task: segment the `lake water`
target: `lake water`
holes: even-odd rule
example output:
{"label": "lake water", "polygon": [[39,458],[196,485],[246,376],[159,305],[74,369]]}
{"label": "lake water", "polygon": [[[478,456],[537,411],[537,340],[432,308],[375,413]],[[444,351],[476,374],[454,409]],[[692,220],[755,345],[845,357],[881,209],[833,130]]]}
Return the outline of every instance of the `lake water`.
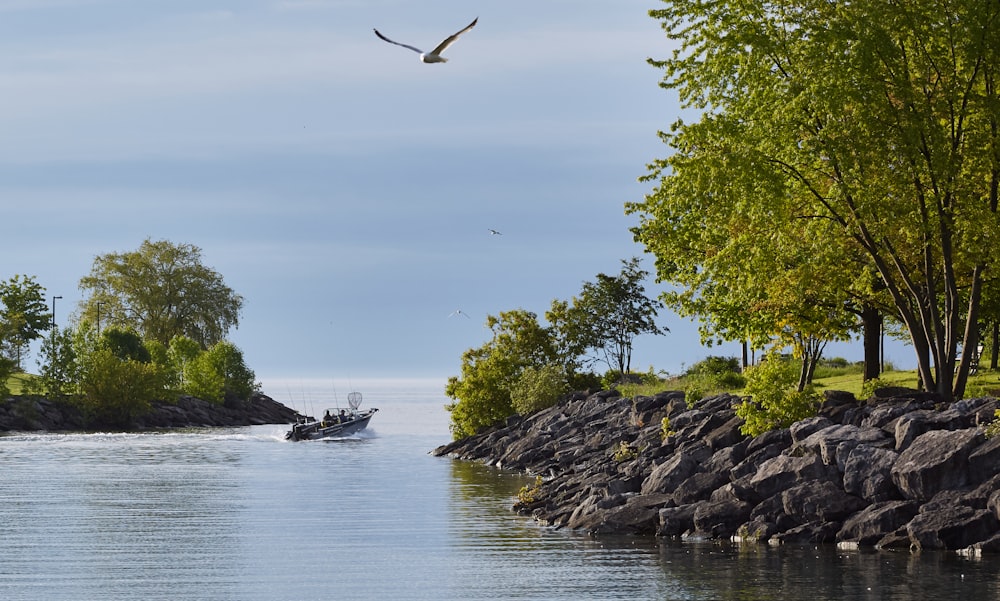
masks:
{"label": "lake water", "polygon": [[[510,511],[513,496],[528,479],[478,465],[429,456],[429,451],[450,439],[441,382],[370,382],[363,388],[367,405],[381,408],[365,434],[341,441],[285,442],[283,426],[145,434],[11,434],[0,439],[0,600],[269,600],[371,599],[722,600],[794,599],[993,600],[1000,598],[1000,558],[966,559],[950,553],[846,552],[830,547],[739,547],[707,543],[660,542],[650,538],[596,538],[542,528]],[[268,393],[287,404],[316,413],[337,404],[320,399],[313,385]]]}

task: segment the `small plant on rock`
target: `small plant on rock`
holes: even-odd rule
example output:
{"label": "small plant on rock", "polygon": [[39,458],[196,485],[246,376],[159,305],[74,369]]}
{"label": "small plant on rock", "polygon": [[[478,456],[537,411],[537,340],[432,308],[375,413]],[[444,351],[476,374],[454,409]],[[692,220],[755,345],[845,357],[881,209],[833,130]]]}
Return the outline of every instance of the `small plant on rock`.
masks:
{"label": "small plant on rock", "polygon": [[540,499],[541,488],[544,482],[542,476],[538,475],[532,485],[528,485],[522,486],[517,495],[518,503],[522,505],[529,505],[534,503]]}
{"label": "small plant on rock", "polygon": [[985,429],[985,433],[988,438],[992,438],[1000,435],[1000,410],[996,410],[994,414],[994,419],[987,425]]}
{"label": "small plant on rock", "polygon": [[661,426],[660,435],[662,441],[676,433],[672,430],[669,417],[663,417],[661,421]]}
{"label": "small plant on rock", "polygon": [[633,459],[635,459],[638,455],[638,450],[625,441],[621,441],[616,449],[613,457],[615,461],[619,463]]}

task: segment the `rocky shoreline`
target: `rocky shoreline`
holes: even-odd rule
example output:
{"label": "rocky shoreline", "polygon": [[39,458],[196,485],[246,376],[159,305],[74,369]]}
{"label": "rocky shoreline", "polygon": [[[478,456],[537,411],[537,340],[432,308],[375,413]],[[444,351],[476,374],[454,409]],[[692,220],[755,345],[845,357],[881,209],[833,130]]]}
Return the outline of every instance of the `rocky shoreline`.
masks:
{"label": "rocky shoreline", "polygon": [[[689,408],[682,392],[664,392],[651,397],[622,398],[615,390],[590,395],[578,394],[555,406],[523,418],[511,418],[507,425],[435,449],[432,454],[482,462],[539,476],[536,487],[523,491],[514,509],[547,525],[599,534],[625,534],[780,543],[806,542],[858,547],[956,550],[972,554],[1000,552],[1000,437],[986,438],[983,429],[1000,405],[996,398],[969,399],[943,406],[934,395],[901,389],[884,389],[863,403],[847,392],[829,392],[818,416],[754,438],[743,435],[733,406],[742,399],[729,395],[705,398]],[[669,418],[669,435],[663,436],[662,418]]]}
{"label": "rocky shoreline", "polygon": [[[235,427],[257,425],[294,423],[298,416],[297,412],[261,393],[256,393],[246,400],[230,401],[223,405],[188,396],[181,397],[174,403],[155,401],[150,412],[135,419],[132,429],[138,431],[158,429],[197,427]],[[107,429],[106,425],[89,421],[75,405],[64,401],[25,396],[16,396],[0,401],[0,432],[9,431],[95,431]]]}

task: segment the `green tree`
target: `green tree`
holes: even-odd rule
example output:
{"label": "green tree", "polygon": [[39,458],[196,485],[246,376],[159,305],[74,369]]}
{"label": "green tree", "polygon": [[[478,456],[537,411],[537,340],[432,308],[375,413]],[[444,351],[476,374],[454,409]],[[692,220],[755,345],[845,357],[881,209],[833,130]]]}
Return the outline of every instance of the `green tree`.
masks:
{"label": "green tree", "polygon": [[24,275],[16,275],[8,280],[0,283],[0,340],[7,349],[10,359],[14,360],[16,368],[21,369],[22,356],[30,343],[42,336],[42,332],[49,330],[52,326],[52,317],[45,300],[45,289],[36,282],[32,277]]}
{"label": "green tree", "polygon": [[244,299],[225,284],[221,275],[201,262],[201,249],[191,244],[175,244],[165,240],[153,241],[146,239],[137,251],[101,255],[96,258],[90,274],[81,279],[80,288],[91,293],[82,306],[81,319],[95,323],[99,314],[104,321],[121,327],[137,329],[145,339],[168,345],[174,336],[185,336],[197,341],[204,349],[224,339],[230,328],[237,326]]}
{"label": "green tree", "polygon": [[608,366],[622,374],[629,373],[634,338],[642,334],[663,334],[667,329],[656,326],[657,302],[646,296],[643,281],[649,274],[640,268],[638,257],[627,261],[623,260],[621,273],[613,277],[599,272],[594,282],[585,282],[579,296],[573,298],[570,304],[555,303],[547,316],[548,321],[555,324],[558,338],[566,341],[564,346],[575,352],[585,349],[592,349],[599,353]]}
{"label": "green tree", "polygon": [[43,340],[38,358],[39,376],[35,381],[40,389],[39,392],[51,398],[65,396],[75,392],[79,377],[79,368],[73,342],[73,329],[54,329]]}
{"label": "green tree", "polygon": [[100,335],[100,344],[109,350],[117,357],[122,360],[132,360],[144,363],[150,363],[152,358],[148,348],[144,346],[142,338],[136,332],[116,327],[110,327],[103,330]]}
{"label": "green tree", "polygon": [[[659,179],[660,187],[632,210],[646,215],[636,234],[645,243],[678,233],[672,225],[685,207],[695,206],[707,214],[701,232],[688,227],[659,245],[693,246],[692,259],[679,265],[688,272],[700,269],[706,238],[731,235],[741,216],[749,227],[789,245],[807,221],[828,224],[824,240],[838,252],[840,269],[825,269],[818,274],[826,280],[844,273],[876,272],[895,314],[910,333],[924,387],[948,399],[963,395],[968,369],[967,359],[957,362],[957,347],[974,348],[984,274],[993,263],[1000,230],[997,207],[1000,178],[1000,103],[997,96],[1000,59],[1000,3],[975,0],[915,0],[907,3],[864,0],[845,3],[817,0],[742,4],[673,0],[651,14],[679,46],[671,59],[651,62],[665,70],[664,87],[677,90],[684,105],[701,111],[698,123],[679,122],[664,137],[676,154],[650,166],[650,179]],[[670,282],[675,264],[658,256],[658,276]],[[712,272],[710,289],[729,285]],[[858,269],[847,269],[858,256],[865,261]]]}
{"label": "green tree", "polygon": [[537,367],[526,367],[512,386],[511,391],[512,406],[519,415],[526,415],[555,405],[559,400],[569,389],[568,376],[564,366],[557,363],[552,363]]}
{"label": "green tree", "polygon": [[170,366],[171,382],[175,386],[182,389],[186,386],[187,370],[188,366],[203,352],[200,345],[196,341],[184,336],[174,336],[170,341],[167,351],[168,361]]}
{"label": "green tree", "polygon": [[557,361],[558,355],[550,330],[539,324],[536,314],[520,309],[501,313],[497,316],[487,316],[487,326],[493,333],[492,339],[482,346],[465,352],[462,357],[461,376],[449,378],[445,392],[454,402],[446,406],[451,418],[451,431],[456,438],[472,435],[485,428],[499,424],[516,412],[511,399],[511,391],[527,367],[538,368]]}
{"label": "green tree", "polygon": [[220,341],[211,347],[205,354],[209,363],[213,366],[214,370],[222,376],[224,395],[227,399],[248,399],[253,392],[260,387],[255,380],[255,374],[246,364],[241,350],[229,341]]}
{"label": "green tree", "polygon": [[80,364],[80,384],[81,396],[79,402],[83,410],[94,422],[112,427],[129,428],[134,422],[135,418],[150,411],[151,401],[161,395],[164,387],[162,375],[154,364],[130,359],[121,359],[110,349],[100,344],[94,351],[82,357]]}
{"label": "green tree", "polygon": [[194,360],[189,362],[185,371],[184,391],[192,396],[214,403],[223,403],[225,398],[225,377],[216,367],[208,353],[202,352]]}

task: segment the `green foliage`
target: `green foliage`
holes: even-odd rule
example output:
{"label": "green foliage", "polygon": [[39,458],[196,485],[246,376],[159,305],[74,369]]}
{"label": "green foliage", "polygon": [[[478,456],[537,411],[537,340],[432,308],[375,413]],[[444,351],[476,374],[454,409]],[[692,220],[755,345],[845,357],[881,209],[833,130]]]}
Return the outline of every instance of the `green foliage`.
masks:
{"label": "green foliage", "polygon": [[244,299],[225,284],[221,275],[201,263],[201,249],[191,244],[174,244],[165,240],[156,242],[146,239],[137,251],[102,255],[96,258],[90,274],[80,280],[80,289],[92,291],[92,295],[84,304],[81,319],[88,322],[104,321],[123,328],[135,327],[145,339],[168,345],[174,336],[185,336],[197,341],[204,349],[222,340],[231,327],[237,326]]}
{"label": "green foliage", "polygon": [[222,376],[224,396],[230,398],[246,399],[260,387],[255,381],[255,374],[246,364],[241,350],[229,341],[220,341],[212,346],[204,355],[209,363],[216,372]]}
{"label": "green foliage", "polygon": [[863,382],[861,389],[861,399],[869,399],[873,397],[876,390],[887,387],[896,385],[882,378],[875,378]]}
{"label": "green foliage", "polygon": [[30,393],[44,394],[52,398],[65,396],[74,392],[79,378],[79,367],[73,341],[73,331],[68,329],[55,329],[43,340],[37,362],[39,367],[39,377],[31,380]]}
{"label": "green foliage", "polygon": [[202,353],[194,360],[189,363],[186,369],[185,376],[184,391],[193,396],[213,403],[222,403],[225,398],[225,376],[216,367],[211,357],[206,353]]}
{"label": "green foliage", "polygon": [[621,441],[615,448],[613,459],[616,463],[632,460],[638,457],[638,450],[634,447],[625,441]]}
{"label": "green foliage", "polygon": [[12,360],[2,356],[0,356],[0,399],[3,399],[10,395],[10,390],[7,384],[8,379],[16,372],[16,363]]}
{"label": "green foliage", "polygon": [[16,275],[8,280],[0,283],[0,343],[8,358],[13,360],[17,368],[21,368],[21,357],[31,342],[41,337],[43,332],[53,327],[45,296],[45,290],[30,276]]}
{"label": "green foliage", "polygon": [[743,392],[749,397],[736,407],[736,414],[746,422],[740,429],[745,435],[756,436],[770,430],[787,427],[798,421],[815,415],[819,407],[820,397],[810,387],[802,391],[797,390],[798,376],[796,366],[792,363],[772,354],[757,366],[749,368],[746,373],[746,386]]}
{"label": "green foliage", "polygon": [[683,380],[686,401],[691,405],[708,396],[738,390],[745,386],[746,381],[740,370],[740,361],[734,357],[708,356],[687,370]]}
{"label": "green foliage", "polygon": [[766,340],[834,340],[850,334],[859,305],[884,306],[904,324],[914,347],[923,387],[948,399],[964,390],[964,372],[955,370],[956,348],[976,343],[965,324],[977,318],[981,293],[988,298],[1000,240],[997,190],[1000,185],[1000,103],[1000,70],[986,66],[1000,63],[997,3],[942,0],[776,3],[745,3],[669,0],[652,12],[675,49],[666,59],[649,61],[664,71],[662,87],[676,91],[683,106],[698,112],[694,122],[679,121],[661,138],[671,146],[668,158],[651,163],[646,179],[656,186],[643,202],[628,205],[627,211],[641,215],[635,238],[657,257],[657,278],[673,285],[665,301],[683,314],[700,318],[704,337],[747,341],[757,349]]}
{"label": "green foliage", "polygon": [[542,476],[537,475],[533,484],[522,486],[517,495],[518,502],[523,505],[530,505],[540,500],[541,489],[544,483]]}
{"label": "green foliage", "polygon": [[100,344],[121,360],[132,360],[148,364],[151,360],[151,355],[149,351],[144,345],[141,337],[136,332],[116,327],[109,327],[101,332]]}
{"label": "green foliage", "polygon": [[649,274],[640,268],[638,257],[622,262],[622,271],[617,277],[599,273],[595,282],[585,282],[580,295],[572,300],[572,304],[553,305],[553,309],[546,316],[560,333],[560,339],[568,341],[567,346],[577,351],[592,349],[600,354],[609,367],[621,373],[630,373],[633,339],[640,334],[664,334],[667,330],[656,325],[655,320],[659,303],[647,297],[642,282]]}
{"label": "green foliage", "polygon": [[1000,410],[996,410],[994,415],[994,419],[986,426],[985,431],[986,436],[989,438],[1000,436]]}
{"label": "green foliage", "polygon": [[446,406],[451,415],[450,427],[455,439],[471,435],[485,428],[501,423],[515,412],[510,391],[527,367],[539,368],[558,361],[558,355],[550,331],[539,324],[535,314],[524,310],[515,310],[487,317],[487,325],[493,333],[492,339],[482,346],[465,352],[462,359],[461,377],[450,377],[445,391],[448,396],[457,401]]}
{"label": "green foliage", "polygon": [[552,363],[537,367],[530,366],[523,369],[520,375],[511,388],[511,397],[513,408],[521,415],[527,415],[555,405],[559,400],[569,389],[565,369],[562,365]]}
{"label": "green foliage", "polygon": [[669,417],[666,416],[661,419],[661,425],[660,434],[661,440],[664,440],[670,436],[671,436],[675,433],[672,429]]}
{"label": "green foliage", "polygon": [[110,426],[126,428],[130,427],[136,417],[149,411],[151,401],[161,394],[163,387],[163,377],[154,364],[130,359],[121,359],[108,348],[102,346],[82,358],[79,388],[82,394],[78,402],[87,415],[98,423]]}

